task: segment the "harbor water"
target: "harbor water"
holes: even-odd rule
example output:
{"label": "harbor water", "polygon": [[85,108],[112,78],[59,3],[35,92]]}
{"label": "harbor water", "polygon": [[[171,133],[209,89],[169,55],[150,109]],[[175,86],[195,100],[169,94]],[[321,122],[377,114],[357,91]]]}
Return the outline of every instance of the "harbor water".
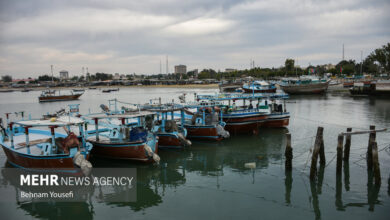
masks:
{"label": "harbor water", "polygon": [[[1,202],[0,209],[3,219],[19,219],[23,218],[38,219],[183,219],[365,219],[388,219],[390,207],[390,132],[377,133],[377,139],[382,183],[379,188],[370,182],[371,172],[367,171],[365,155],[367,150],[368,134],[352,136],[351,154],[349,164],[344,165],[342,175],[336,176],[336,155],[337,137],[340,132],[345,132],[347,127],[352,127],[353,131],[366,130],[373,124],[379,129],[390,128],[390,100],[382,98],[352,97],[347,94],[328,94],[315,96],[294,96],[287,100],[287,109],[291,114],[290,124],[287,128],[261,129],[257,135],[238,135],[219,142],[193,142],[192,146],[182,150],[172,150],[158,151],[161,161],[159,165],[140,164],[124,161],[90,158],[94,167],[120,167],[137,168],[137,201],[129,203],[100,202],[93,198],[85,202],[18,203],[15,198],[8,198],[8,202]],[[86,90],[79,100],[67,102],[38,103],[39,91],[0,93],[0,116],[5,120],[5,113],[25,111],[26,116],[39,117],[47,112],[52,113],[70,104],[79,103],[81,113],[95,112],[100,111],[99,104],[108,104],[108,100],[115,98],[124,102],[143,104],[153,98],[161,97],[163,102],[178,101],[178,97],[185,92],[187,100],[193,100],[194,93],[201,94],[217,93],[217,89],[148,88],[135,87],[133,88],[121,88],[119,92],[104,93],[100,90]],[[314,144],[316,131],[318,126],[324,127],[324,141],[326,160],[325,170],[320,170],[318,182],[311,182],[309,178],[311,150]],[[284,167],[285,135],[288,131],[292,135],[293,159],[293,169],[291,173],[285,171]],[[7,167],[7,158],[1,149],[0,156],[0,167]],[[256,163],[255,169],[245,168],[245,163]],[[1,182],[0,187],[7,187]]]}

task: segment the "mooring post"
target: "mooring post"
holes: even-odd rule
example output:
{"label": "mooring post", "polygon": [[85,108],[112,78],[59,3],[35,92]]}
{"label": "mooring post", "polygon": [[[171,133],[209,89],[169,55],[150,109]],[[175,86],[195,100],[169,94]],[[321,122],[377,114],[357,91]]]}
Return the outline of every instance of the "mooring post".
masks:
{"label": "mooring post", "polygon": [[291,144],[291,133],[287,133],[286,136],[287,141],[286,141],[285,158],[286,158],[285,163],[285,169],[288,170],[292,170],[292,164],[293,152]]}
{"label": "mooring post", "polygon": [[316,138],[313,151],[312,158],[310,173],[310,179],[314,181],[317,173],[317,165],[318,155],[320,151],[322,139],[321,140],[321,136],[323,132],[323,127],[318,127],[317,132]]}
{"label": "mooring post", "polygon": [[[372,148],[373,142],[375,142],[376,137],[376,133],[372,132],[372,134],[371,132],[369,136],[368,147],[366,156],[367,164],[367,169],[369,169],[371,170],[373,165],[372,158]],[[370,130],[375,130],[375,126],[373,125],[371,125],[370,128]]]}
{"label": "mooring post", "polygon": [[[346,135],[346,140],[344,148],[344,161],[347,162],[349,161],[350,150],[351,144],[351,135]],[[352,132],[352,128],[347,128],[347,132]]]}
{"label": "mooring post", "polygon": [[373,163],[373,168],[375,180],[375,185],[380,185],[381,183],[381,178],[379,162],[378,151],[377,146],[377,142],[373,142],[372,147],[372,153],[373,159],[372,157]]}
{"label": "mooring post", "polygon": [[99,119],[98,118],[94,118],[95,125],[95,129],[96,141],[99,141],[99,134],[98,121]]}
{"label": "mooring post", "polygon": [[320,134],[320,141],[321,139],[320,148],[319,154],[320,156],[320,165],[322,165],[322,166],[326,164],[325,154],[324,150],[324,146],[323,131],[323,127]]}
{"label": "mooring post", "polygon": [[338,175],[341,174],[342,168],[342,163],[343,147],[343,142],[344,136],[341,134],[338,135],[337,153],[337,159],[336,172]]}

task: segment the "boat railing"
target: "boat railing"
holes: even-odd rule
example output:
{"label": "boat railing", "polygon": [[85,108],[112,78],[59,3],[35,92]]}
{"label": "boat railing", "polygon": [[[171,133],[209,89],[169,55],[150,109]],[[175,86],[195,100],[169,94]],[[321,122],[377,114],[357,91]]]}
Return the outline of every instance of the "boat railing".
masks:
{"label": "boat railing", "polygon": [[289,95],[283,92],[279,93],[265,93],[245,94],[238,94],[228,93],[224,93],[213,95],[197,95],[197,99],[200,100],[209,100],[220,101],[229,100],[248,99],[285,99],[289,98]]}

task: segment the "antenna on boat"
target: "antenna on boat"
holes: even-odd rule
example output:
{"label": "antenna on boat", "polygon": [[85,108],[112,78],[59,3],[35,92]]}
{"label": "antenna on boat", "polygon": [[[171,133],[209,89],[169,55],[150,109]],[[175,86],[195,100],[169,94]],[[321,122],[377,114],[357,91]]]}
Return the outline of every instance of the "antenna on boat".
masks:
{"label": "antenna on boat", "polygon": [[51,65],[51,69],[52,79],[52,84],[53,82],[53,65]]}
{"label": "antenna on boat", "polygon": [[361,60],[360,71],[360,75],[362,75],[362,66],[363,60],[362,62],[363,51],[361,51]]}
{"label": "antenna on boat", "polygon": [[166,74],[168,74],[168,55],[166,55]]}

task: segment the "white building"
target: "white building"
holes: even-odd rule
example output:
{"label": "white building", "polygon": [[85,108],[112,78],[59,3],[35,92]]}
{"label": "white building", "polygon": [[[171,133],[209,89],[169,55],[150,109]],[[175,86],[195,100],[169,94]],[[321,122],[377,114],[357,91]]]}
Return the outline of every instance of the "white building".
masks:
{"label": "white building", "polygon": [[63,80],[67,80],[69,77],[69,72],[65,70],[63,70],[59,72],[60,74],[60,79]]}

